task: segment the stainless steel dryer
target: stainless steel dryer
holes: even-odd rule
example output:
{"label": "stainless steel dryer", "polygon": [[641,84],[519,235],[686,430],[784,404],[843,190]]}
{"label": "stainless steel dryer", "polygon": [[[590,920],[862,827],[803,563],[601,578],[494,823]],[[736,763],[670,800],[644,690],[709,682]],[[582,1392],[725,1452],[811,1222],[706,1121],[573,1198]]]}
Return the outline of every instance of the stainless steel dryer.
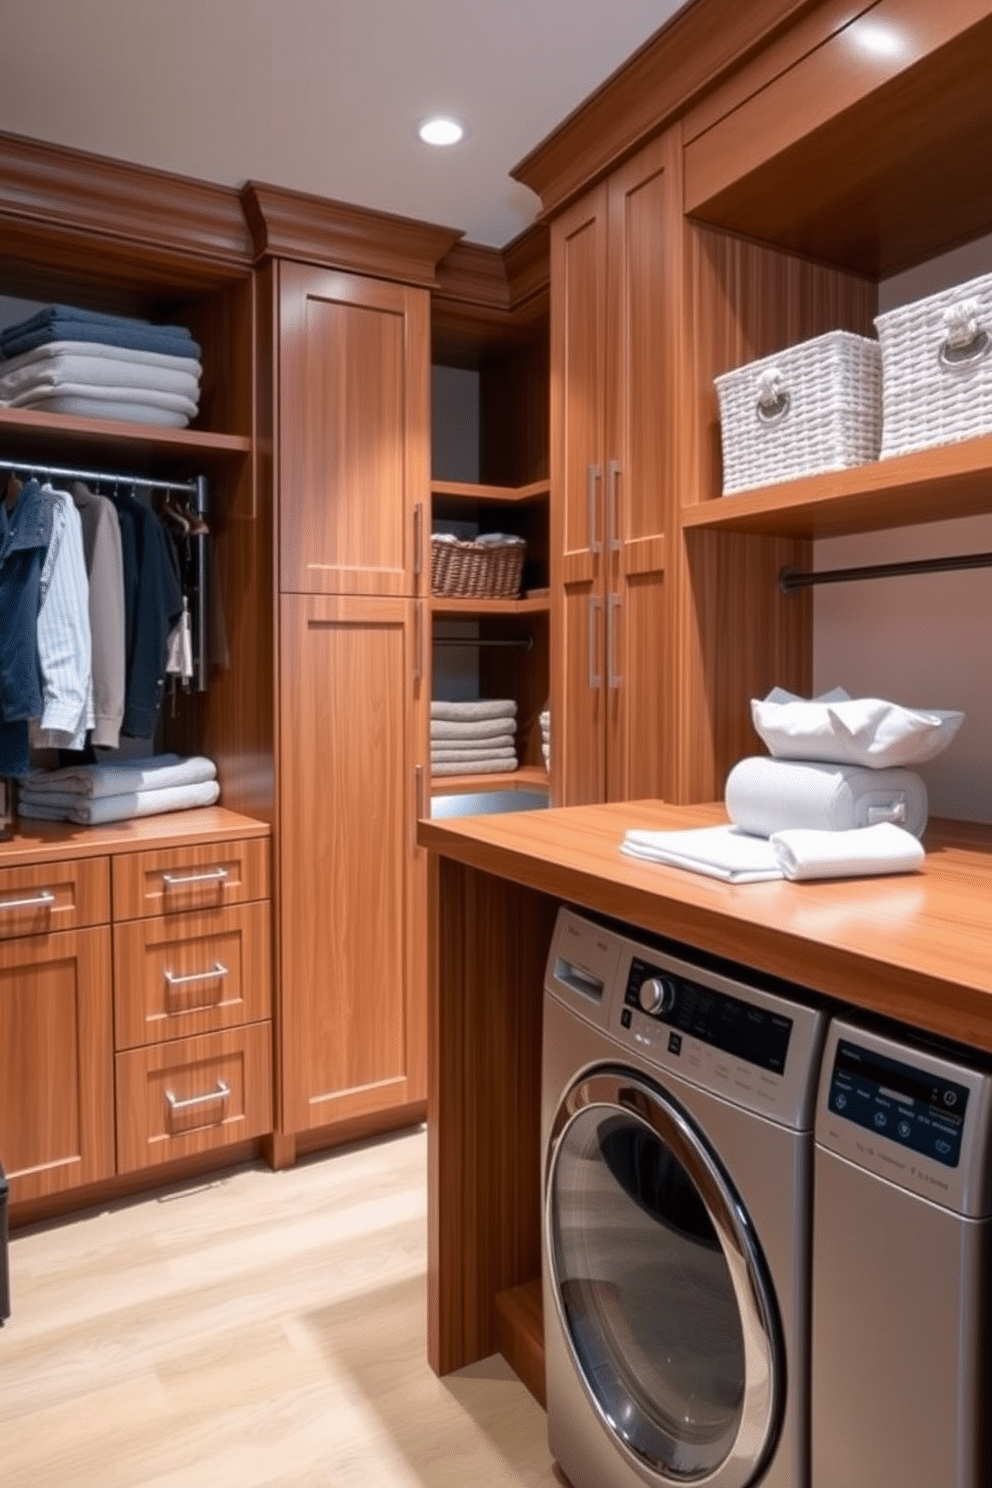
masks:
{"label": "stainless steel dryer", "polygon": [[720,1488],[805,1488],[808,1483],[808,1338],[813,1104],[826,1016],[744,972],[561,909],[547,963],[544,1005],[542,1135],[545,1162],[543,1280],[549,1447],[575,1488],[627,1488],[683,1484]]}

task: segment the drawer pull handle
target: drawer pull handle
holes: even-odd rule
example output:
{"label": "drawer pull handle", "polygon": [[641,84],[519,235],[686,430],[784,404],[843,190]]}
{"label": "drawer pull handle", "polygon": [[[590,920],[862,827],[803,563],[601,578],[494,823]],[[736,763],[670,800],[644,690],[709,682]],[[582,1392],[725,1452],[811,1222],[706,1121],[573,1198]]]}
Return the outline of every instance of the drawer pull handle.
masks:
{"label": "drawer pull handle", "polygon": [[175,888],[199,883],[210,882],[221,883],[229,877],[229,870],[221,867],[204,872],[185,875],[178,875],[168,872],[163,872],[161,876],[165,888]]}
{"label": "drawer pull handle", "polygon": [[36,895],[28,898],[0,901],[0,911],[32,908],[49,907],[55,903],[55,895],[46,889]]}
{"label": "drawer pull handle", "polygon": [[222,963],[217,961],[212,969],[196,973],[181,975],[177,975],[167,969],[163,973],[164,977],[170,988],[193,984],[205,981],[219,979],[229,975],[229,968]]}
{"label": "drawer pull handle", "polygon": [[180,1099],[170,1090],[166,1090],[165,1097],[172,1114],[181,1113],[212,1102],[225,1101],[229,1098],[231,1093],[229,1085],[225,1081],[218,1079],[215,1090],[199,1095]]}

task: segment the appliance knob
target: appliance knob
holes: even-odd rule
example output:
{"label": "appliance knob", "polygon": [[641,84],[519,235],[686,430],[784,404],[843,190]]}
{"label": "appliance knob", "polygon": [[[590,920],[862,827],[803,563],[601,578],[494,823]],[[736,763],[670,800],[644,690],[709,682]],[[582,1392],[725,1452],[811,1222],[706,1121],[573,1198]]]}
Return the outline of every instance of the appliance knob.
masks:
{"label": "appliance knob", "polygon": [[649,1015],[661,1015],[671,1010],[675,1001],[675,988],[669,980],[656,977],[648,977],[642,983],[639,990],[639,1003],[642,1010]]}

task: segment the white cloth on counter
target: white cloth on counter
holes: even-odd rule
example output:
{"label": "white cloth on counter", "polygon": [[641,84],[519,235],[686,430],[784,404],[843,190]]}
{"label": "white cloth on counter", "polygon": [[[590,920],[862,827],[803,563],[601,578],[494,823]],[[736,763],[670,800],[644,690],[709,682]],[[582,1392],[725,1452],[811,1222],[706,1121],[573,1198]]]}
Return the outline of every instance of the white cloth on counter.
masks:
{"label": "white cloth on counter", "polygon": [[762,700],[751,699],[753,725],[773,757],[861,765],[871,768],[898,767],[919,764],[932,759],[950,744],[965,717],[961,711],[935,709],[911,709],[877,698],[852,698],[840,687],[808,701],[777,687]]}
{"label": "white cloth on counter", "polygon": [[776,833],[769,840],[784,875],[791,880],[870,876],[916,871],[925,859],[924,847],[911,833],[891,823],[881,824],[842,832],[810,830],[798,830]]}
{"label": "white cloth on counter", "polygon": [[627,855],[653,862],[683,868],[732,883],[748,883],[782,878],[783,874],[773,849],[767,839],[746,833],[736,826],[723,824],[711,827],[668,831],[631,830],[626,833],[620,850]]}
{"label": "white cloth on counter", "polygon": [[469,701],[452,702],[441,700],[432,700],[430,715],[432,720],[447,721],[475,722],[490,719],[515,719],[517,710],[516,702],[512,699],[481,699]]}
{"label": "white cloth on counter", "polygon": [[926,785],[918,774],[902,768],[877,769],[816,761],[794,761],[755,756],[739,761],[727,775],[724,803],[731,821],[746,832],[765,837],[784,830],[801,829],[845,831],[891,820],[920,838],[929,818]]}
{"label": "white cloth on counter", "polygon": [[97,798],[131,792],[203,783],[215,779],[217,774],[216,764],[211,759],[201,756],[182,757],[172,753],[138,757],[112,762],[74,765],[54,770],[35,770],[22,777],[20,784],[20,796],[27,794],[34,796],[47,792],[63,795],[67,793],[84,798]]}
{"label": "white cloth on counter", "polygon": [[215,804],[219,797],[220,789],[216,779],[199,783],[162,788],[137,789],[124,793],[95,797],[79,794],[74,797],[73,804],[54,806],[46,802],[45,795],[25,797],[23,790],[18,793],[18,813],[24,817],[48,820],[68,820],[81,825],[94,825]]}

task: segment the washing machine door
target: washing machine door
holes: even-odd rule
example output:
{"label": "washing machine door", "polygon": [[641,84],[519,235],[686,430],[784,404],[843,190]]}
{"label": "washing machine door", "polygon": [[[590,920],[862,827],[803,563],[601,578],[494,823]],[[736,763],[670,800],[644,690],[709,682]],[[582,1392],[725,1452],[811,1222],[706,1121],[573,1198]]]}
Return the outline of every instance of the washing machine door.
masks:
{"label": "washing machine door", "polygon": [[597,1413],[619,1449],[649,1482],[743,1488],[757,1477],[775,1443],[781,1414],[784,1363],[778,1314],[763,1258],[740,1198],[705,1139],[676,1101],[649,1077],[609,1065],[579,1077],[561,1101],[549,1139],[544,1242],[559,1319],[573,1362]]}

